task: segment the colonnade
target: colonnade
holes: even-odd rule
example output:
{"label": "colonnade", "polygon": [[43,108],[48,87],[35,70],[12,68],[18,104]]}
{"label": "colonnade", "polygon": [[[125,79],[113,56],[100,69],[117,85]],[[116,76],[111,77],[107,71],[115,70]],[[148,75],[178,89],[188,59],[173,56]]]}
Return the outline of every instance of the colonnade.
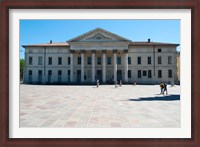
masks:
{"label": "colonnade", "polygon": [[[102,82],[105,83],[106,81],[106,50],[102,50]],[[124,50],[124,76],[125,82],[128,82],[128,50]],[[70,82],[74,83],[74,61],[74,51],[71,51],[70,54]],[[113,50],[113,58],[114,60],[113,65],[113,69],[114,81],[117,81],[117,50]],[[92,80],[91,82],[95,83],[95,67],[96,51],[94,50],[92,50],[92,66],[91,64],[92,70]],[[84,57],[85,52],[83,49],[81,52],[81,82],[84,82]]]}

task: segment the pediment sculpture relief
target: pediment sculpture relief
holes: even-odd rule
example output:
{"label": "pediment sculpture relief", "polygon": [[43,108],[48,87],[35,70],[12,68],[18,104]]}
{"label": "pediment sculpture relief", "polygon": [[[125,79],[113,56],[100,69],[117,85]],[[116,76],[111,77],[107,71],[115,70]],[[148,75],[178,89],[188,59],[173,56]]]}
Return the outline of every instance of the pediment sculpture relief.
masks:
{"label": "pediment sculpture relief", "polygon": [[86,39],[84,39],[89,41],[90,40],[113,40],[113,39],[103,35],[99,33],[97,34],[96,34],[93,36]]}

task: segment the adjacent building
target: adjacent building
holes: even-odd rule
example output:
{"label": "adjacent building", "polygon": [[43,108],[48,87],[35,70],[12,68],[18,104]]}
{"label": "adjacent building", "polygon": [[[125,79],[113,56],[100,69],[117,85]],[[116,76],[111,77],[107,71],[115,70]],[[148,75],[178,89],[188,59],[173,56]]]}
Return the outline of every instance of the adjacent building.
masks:
{"label": "adjacent building", "polygon": [[135,42],[100,28],[95,29],[90,31],[67,41],[58,43],[50,41],[51,42],[43,44],[23,45],[25,52],[25,60],[24,83],[49,84],[94,84],[98,78],[101,83],[111,83],[122,80],[125,83],[131,83],[135,82],[143,84],[155,84],[164,81],[170,83],[172,83],[177,80],[177,59],[176,49],[179,44],[153,42],[149,39],[143,42]]}
{"label": "adjacent building", "polygon": [[177,83],[180,84],[180,52],[177,52]]}

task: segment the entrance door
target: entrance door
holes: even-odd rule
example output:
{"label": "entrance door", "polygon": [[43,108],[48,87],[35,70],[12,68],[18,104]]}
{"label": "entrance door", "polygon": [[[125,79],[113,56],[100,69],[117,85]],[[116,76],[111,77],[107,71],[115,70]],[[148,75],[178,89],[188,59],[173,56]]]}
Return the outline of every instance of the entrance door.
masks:
{"label": "entrance door", "polygon": [[28,82],[31,83],[32,83],[32,70],[29,70],[28,77]]}
{"label": "entrance door", "polygon": [[81,81],[81,70],[77,70],[77,83],[80,83]]}
{"label": "entrance door", "polygon": [[122,80],[122,70],[117,70],[117,81],[118,81]]}
{"label": "entrance door", "polygon": [[70,82],[70,72],[72,71],[68,70],[68,82]]}
{"label": "entrance door", "polygon": [[102,70],[97,70],[97,78],[100,82],[101,84],[102,80]]}
{"label": "entrance door", "polygon": [[38,73],[38,83],[42,83],[42,70],[39,70]]}
{"label": "entrance door", "polygon": [[50,69],[48,72],[48,83],[51,83],[52,71]]}
{"label": "entrance door", "polygon": [[29,75],[28,78],[29,83],[32,83],[32,75]]}

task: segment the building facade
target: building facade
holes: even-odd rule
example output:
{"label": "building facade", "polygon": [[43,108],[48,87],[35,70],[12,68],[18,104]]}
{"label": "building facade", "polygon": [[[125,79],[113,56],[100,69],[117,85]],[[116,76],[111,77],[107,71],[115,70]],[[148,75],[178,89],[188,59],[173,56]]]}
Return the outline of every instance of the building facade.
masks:
{"label": "building facade", "polygon": [[177,70],[176,49],[178,44],[151,42],[149,38],[147,42],[134,42],[125,38],[100,28],[97,28],[65,42],[56,43],[51,41],[45,44],[23,45],[25,49],[25,60],[24,83],[53,84],[94,84],[98,78],[101,83],[111,83],[122,80],[123,83],[132,83],[134,82],[144,84],[154,84],[163,81],[172,83],[177,80]]}
{"label": "building facade", "polygon": [[180,85],[180,52],[177,52],[177,80],[179,81],[177,81]]}

